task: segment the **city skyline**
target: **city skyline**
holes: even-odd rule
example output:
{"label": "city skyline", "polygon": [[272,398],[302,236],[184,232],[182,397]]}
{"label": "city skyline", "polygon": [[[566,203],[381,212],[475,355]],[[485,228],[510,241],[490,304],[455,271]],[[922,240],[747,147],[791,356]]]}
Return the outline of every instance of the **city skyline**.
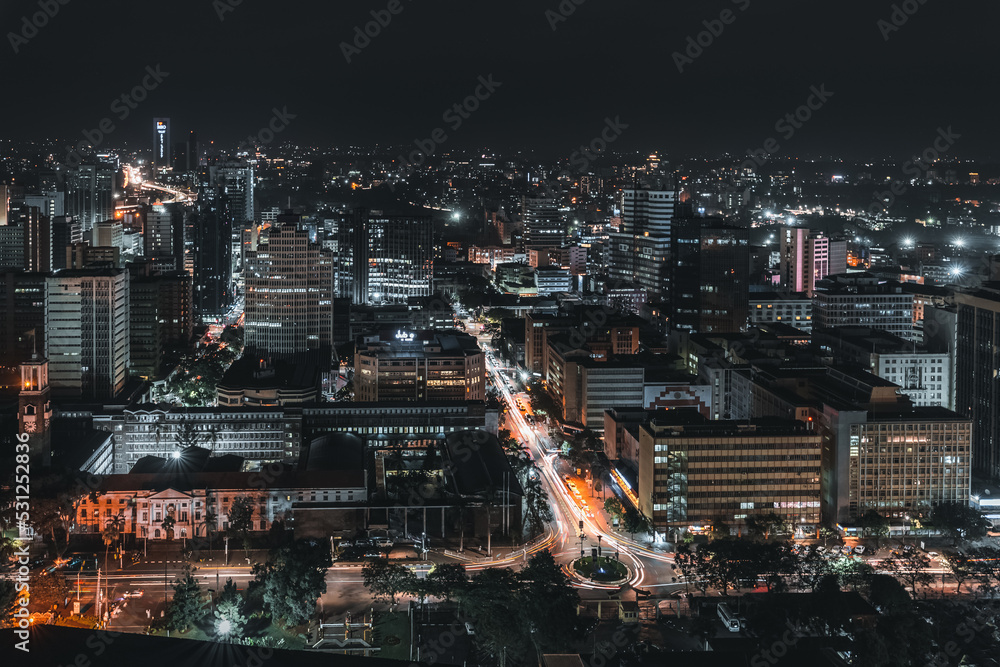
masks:
{"label": "city skyline", "polygon": [[[300,143],[405,144],[429,138],[439,126],[450,136],[442,147],[471,147],[495,143],[568,155],[598,134],[608,117],[628,125],[614,147],[685,154],[744,154],[776,136],[783,152],[865,158],[921,152],[939,127],[953,126],[964,138],[956,153],[979,159],[996,159],[997,133],[987,121],[992,100],[980,85],[974,64],[988,56],[982,49],[995,7],[976,7],[978,21],[965,20],[938,2],[869,3],[845,12],[839,7],[734,0],[710,6],[654,6],[634,0],[612,6],[596,2],[505,3],[500,7],[468,6],[448,1],[424,8],[399,0],[394,15],[382,1],[349,8],[327,6],[285,15],[266,5],[220,3],[190,3],[175,12],[132,6],[128,15],[106,17],[68,2],[36,29],[30,18],[40,9],[37,2],[7,3],[2,16],[9,28],[0,57],[13,89],[30,91],[36,103],[9,110],[7,118],[29,136],[76,136],[110,118],[116,142],[144,140],[149,133],[137,117],[170,117],[208,142],[235,143],[267,126],[274,108],[292,114],[286,137]],[[263,37],[295,44],[293,49],[251,51],[226,69],[226,88],[213,85],[214,69],[176,46],[173,37],[182,30],[196,43],[220,44],[267,27]],[[139,45],[132,41],[125,60],[113,44],[97,39],[83,56],[47,58],[48,53],[71,55],[74,31],[95,35],[127,26],[129,20],[148,27]],[[803,127],[781,119],[809,101],[813,87],[830,92]],[[492,75],[499,86],[468,115],[453,110]],[[53,103],[59,98],[74,98],[77,117],[71,120]],[[357,30],[372,21],[368,46],[353,47]],[[118,65],[95,79],[84,74],[101,61]],[[120,98],[145,84],[140,101],[123,103]],[[402,117],[393,112],[408,100],[420,102]],[[36,81],[49,79],[59,86],[38,87]]]}
{"label": "city skyline", "polygon": [[995,664],[1000,638],[1000,140],[986,69],[1000,7],[908,0],[842,4],[752,0],[676,3],[629,0],[513,0],[503,3],[397,0],[296,5],[225,0],[132,5],[59,0],[14,0],[0,7],[6,123],[0,133],[0,652],[40,665],[192,664],[201,667],[319,664],[335,667],[649,667],[693,665],[935,667]]}

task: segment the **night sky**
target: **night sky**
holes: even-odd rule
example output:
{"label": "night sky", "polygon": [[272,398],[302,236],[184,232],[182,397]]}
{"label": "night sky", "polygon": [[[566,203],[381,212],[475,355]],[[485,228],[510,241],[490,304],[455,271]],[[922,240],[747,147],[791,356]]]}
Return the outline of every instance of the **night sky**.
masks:
{"label": "night sky", "polygon": [[[117,126],[109,141],[151,143],[152,117],[172,117],[175,135],[194,128],[202,140],[233,143],[267,125],[276,106],[296,116],[277,140],[330,145],[408,144],[440,127],[448,132],[446,148],[496,147],[526,149],[563,157],[600,134],[608,117],[628,124],[613,150],[659,150],[670,156],[744,155],[774,136],[783,155],[903,158],[930,146],[941,126],[961,135],[952,154],[967,158],[995,158],[997,141],[995,70],[998,2],[911,0],[903,4],[914,12],[899,29],[890,31],[893,1],[843,2],[707,0],[696,2],[617,0],[562,0],[576,11],[556,23],[560,0],[459,1],[455,0],[396,0],[402,9],[348,64],[340,46],[391,2],[266,2],[262,0],[172,0],[168,2],[106,2],[70,0],[14,54],[10,33],[21,33],[22,17],[39,11],[39,1],[7,0],[1,6],[4,137],[73,139],[110,116]],[[147,64],[170,74],[123,122],[114,118],[110,103],[142,82]],[[476,90],[478,77],[491,75],[501,85],[453,132],[441,114]],[[809,99],[811,85],[834,93],[788,140],[774,123]],[[674,57],[726,10],[733,13],[719,35],[679,72]]]}

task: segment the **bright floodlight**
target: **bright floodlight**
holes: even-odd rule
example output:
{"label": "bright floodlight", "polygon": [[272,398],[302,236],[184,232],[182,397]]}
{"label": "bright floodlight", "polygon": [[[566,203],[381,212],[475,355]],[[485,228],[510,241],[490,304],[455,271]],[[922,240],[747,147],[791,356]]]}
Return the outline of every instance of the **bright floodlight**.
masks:
{"label": "bright floodlight", "polygon": [[902,240],[903,245],[906,246],[912,246],[913,244],[913,239],[909,237],[907,237]]}
{"label": "bright floodlight", "polygon": [[958,247],[963,247],[965,243],[964,239],[959,238],[954,241],[954,245]]}
{"label": "bright floodlight", "polygon": [[178,451],[174,451],[173,454],[173,458],[178,459],[176,458],[180,458],[180,452]]}
{"label": "bright floodlight", "polygon": [[229,634],[232,629],[232,625],[229,619],[221,619],[217,625],[217,630],[218,634],[224,636]]}
{"label": "bright floodlight", "polygon": [[461,213],[459,212],[454,212],[452,216],[453,219],[456,220],[460,220],[461,216]]}
{"label": "bright floodlight", "polygon": [[964,271],[961,267],[954,267],[950,269],[950,274],[957,277],[962,275]]}

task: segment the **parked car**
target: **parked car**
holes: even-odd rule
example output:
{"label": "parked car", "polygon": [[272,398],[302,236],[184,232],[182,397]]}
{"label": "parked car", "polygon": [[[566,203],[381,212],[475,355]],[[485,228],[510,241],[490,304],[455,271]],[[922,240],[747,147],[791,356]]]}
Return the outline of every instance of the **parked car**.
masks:
{"label": "parked car", "polygon": [[125,592],[124,595],[125,598],[138,598],[142,597],[144,593],[144,589],[140,588],[135,588],[137,589],[132,589]]}
{"label": "parked car", "polygon": [[375,541],[376,546],[384,548],[391,548],[394,544],[393,540],[386,538],[382,538]]}
{"label": "parked car", "polygon": [[865,548],[863,545],[859,545],[854,548],[854,553],[861,555],[865,553]]}
{"label": "parked car", "polygon": [[816,552],[819,554],[823,554],[828,550],[823,546],[821,545],[816,547]]}

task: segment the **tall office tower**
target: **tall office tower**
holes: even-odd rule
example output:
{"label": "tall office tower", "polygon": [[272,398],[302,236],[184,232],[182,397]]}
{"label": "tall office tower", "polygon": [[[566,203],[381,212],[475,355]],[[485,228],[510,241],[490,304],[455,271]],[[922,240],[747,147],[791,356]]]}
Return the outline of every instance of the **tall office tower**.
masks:
{"label": "tall office tower", "polygon": [[656,189],[626,189],[623,194],[622,222],[619,231],[609,234],[608,272],[612,282],[637,284],[645,288],[652,297],[663,297],[669,294],[671,237],[671,230],[678,193],[659,183]]}
{"label": "tall office tower", "polygon": [[48,361],[34,353],[29,360],[24,361],[20,366],[21,378],[18,412],[19,433],[27,434],[30,456],[38,458],[43,465],[48,465],[50,453],[50,426],[52,414],[48,376]]}
{"label": "tall office tower", "polygon": [[245,276],[245,343],[247,347],[277,355],[288,355],[333,344],[333,254],[310,242],[307,232],[298,229],[294,222],[283,222],[271,229],[266,242],[259,245],[256,251],[249,251]]}
{"label": "tall office tower", "polygon": [[19,199],[28,206],[33,206],[38,208],[42,214],[52,219],[56,217],[65,215],[65,193],[56,191],[44,191],[40,194],[27,194]]}
{"label": "tall office tower", "polygon": [[52,239],[50,219],[34,206],[23,205],[17,212],[15,221],[15,209],[13,205],[10,214],[11,222],[22,227],[23,257],[23,269],[32,272],[49,272],[52,267]]}
{"label": "tall office tower", "polygon": [[354,304],[380,305],[406,304],[410,297],[430,296],[433,291],[433,220],[427,215],[358,208],[338,228],[338,249],[337,288],[338,296],[351,298]]}
{"label": "tall office tower", "polygon": [[531,249],[558,248],[562,246],[566,238],[567,228],[566,222],[559,209],[559,202],[556,198],[540,197],[522,197],[521,207],[525,253]]}
{"label": "tall office tower", "polygon": [[184,237],[183,210],[176,204],[158,204],[151,207],[146,216],[143,253],[145,257],[156,261],[157,266],[165,268],[169,266],[169,270],[182,270],[184,255]]}
{"label": "tall office tower", "polygon": [[846,241],[834,241],[821,233],[798,227],[787,227],[782,230],[780,254],[780,275],[783,286],[793,292],[804,292],[812,298],[816,283],[829,275],[837,275],[847,272]]}
{"label": "tall office tower", "polygon": [[191,277],[184,271],[176,271],[157,275],[153,262],[147,260],[130,264],[130,346],[131,364],[130,373],[135,376],[150,378],[162,378],[164,354],[170,350],[185,350],[190,344],[193,330]]}
{"label": "tall office tower", "polygon": [[973,421],[973,468],[979,474],[993,480],[1000,480],[1000,289],[994,286],[971,293],[956,293],[955,300],[957,305],[956,380],[956,411]]}
{"label": "tall office tower", "polygon": [[190,130],[186,143],[186,161],[185,171],[190,172],[196,171],[200,163],[200,145],[198,141],[196,132]]}
{"label": "tall office tower", "polygon": [[48,278],[45,321],[46,335],[45,355],[49,360],[49,374],[53,394],[92,399],[112,398],[124,388],[130,363],[129,288],[128,272],[112,268],[61,270]]}
{"label": "tall office tower", "polygon": [[204,169],[202,179],[207,181],[210,187],[214,188],[225,206],[231,222],[230,237],[231,245],[230,256],[233,273],[241,270],[245,262],[242,240],[243,230],[253,225],[255,213],[254,182],[254,171],[252,166],[237,162],[210,165]]}
{"label": "tall office tower", "polygon": [[198,170],[199,164],[199,156],[200,150],[195,131],[190,131],[184,141],[179,141],[174,143],[174,150],[172,158],[173,171],[181,173],[192,173]]}
{"label": "tall office tower", "polygon": [[171,137],[170,133],[171,125],[169,118],[154,118],[152,154],[152,163],[155,167],[162,168],[171,166]]}
{"label": "tall office tower", "polygon": [[37,207],[27,205],[22,200],[12,200],[7,217],[9,224],[0,227],[0,268],[11,269],[23,269],[31,271],[47,271],[51,269],[52,261],[52,240],[49,218],[41,214]]}
{"label": "tall office tower", "polygon": [[159,286],[154,278],[131,276],[129,283],[129,294],[130,364],[129,371],[131,375],[154,380],[159,379],[164,350],[163,333],[160,323],[164,316],[160,309]]}
{"label": "tall office tower", "polygon": [[45,325],[46,274],[28,273],[21,271],[0,271],[0,366],[13,367],[30,358],[33,351],[43,350],[46,331]]}
{"label": "tall office tower", "polygon": [[25,264],[24,248],[25,242],[24,225],[9,224],[0,227],[0,269],[17,270],[23,269]]}
{"label": "tall office tower", "polygon": [[231,256],[232,223],[224,202],[214,196],[214,190],[202,187],[199,191],[198,209],[191,217],[192,224],[194,295],[195,310],[203,320],[212,320],[225,314],[233,302],[233,278]]}
{"label": "tall office tower", "polygon": [[66,213],[79,219],[83,231],[87,233],[97,222],[113,219],[114,215],[113,195],[116,169],[114,165],[103,161],[97,161],[93,164],[81,164],[67,176],[67,188]]}
{"label": "tall office tower", "polygon": [[8,223],[8,215],[10,195],[9,186],[3,183],[0,183],[0,226],[6,226]]}
{"label": "tall office tower", "polygon": [[25,270],[44,273],[52,270],[53,254],[52,238],[50,218],[46,215],[42,215],[37,208],[33,207],[24,221],[25,229],[24,237],[25,247]]}
{"label": "tall office tower", "polygon": [[670,284],[671,328],[702,333],[742,331],[746,328],[749,316],[749,232],[747,228],[726,225],[721,219],[688,218],[675,221],[673,227],[672,276]]}

